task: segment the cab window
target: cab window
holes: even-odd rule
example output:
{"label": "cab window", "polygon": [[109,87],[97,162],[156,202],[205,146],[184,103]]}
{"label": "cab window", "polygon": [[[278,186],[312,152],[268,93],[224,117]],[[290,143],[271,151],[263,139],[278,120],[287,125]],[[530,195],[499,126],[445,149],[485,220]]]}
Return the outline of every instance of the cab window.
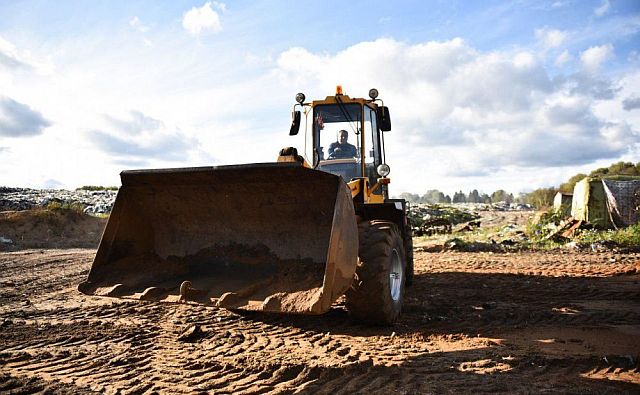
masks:
{"label": "cab window", "polygon": [[342,104],[319,105],[314,108],[314,135],[315,145],[314,160],[318,165],[317,169],[341,176],[347,182],[356,177],[360,177],[360,158],[362,106],[356,103]]}
{"label": "cab window", "polygon": [[[375,111],[367,106],[364,106],[364,123],[363,128],[365,139],[365,163],[366,175],[369,179],[370,185],[374,185],[377,181],[378,176],[376,168],[381,162],[379,143],[378,137],[377,120]],[[381,194],[383,190],[379,189],[373,193]]]}

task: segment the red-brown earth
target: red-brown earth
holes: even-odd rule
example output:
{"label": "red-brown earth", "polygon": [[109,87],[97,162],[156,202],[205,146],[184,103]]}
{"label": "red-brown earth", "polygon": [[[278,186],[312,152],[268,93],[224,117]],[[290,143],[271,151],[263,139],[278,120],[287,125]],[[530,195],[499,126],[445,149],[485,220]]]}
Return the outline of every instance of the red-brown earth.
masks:
{"label": "red-brown earth", "polygon": [[369,327],[352,322],[341,300],[324,316],[267,315],[235,312],[192,304],[162,304],[87,296],[78,292],[76,286],[87,276],[96,248],[26,249],[13,245],[14,251],[0,252],[0,392],[101,393],[350,393],[388,394],[489,392],[508,393],[640,393],[640,253],[562,251],[506,253],[437,252],[415,251],[415,284],[406,290],[403,316],[391,327]]}

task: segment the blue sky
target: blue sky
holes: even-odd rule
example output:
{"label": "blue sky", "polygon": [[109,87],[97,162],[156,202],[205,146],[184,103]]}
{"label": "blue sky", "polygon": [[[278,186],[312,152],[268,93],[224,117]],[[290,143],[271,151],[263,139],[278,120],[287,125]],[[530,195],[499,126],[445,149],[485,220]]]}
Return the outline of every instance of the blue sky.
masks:
{"label": "blue sky", "polygon": [[403,192],[423,193],[433,187],[448,193],[476,188],[488,193],[501,187],[515,193],[562,183],[571,175],[622,160],[640,162],[640,1],[564,1],[475,2],[471,1],[323,2],[316,6],[284,1],[90,1],[0,1],[0,185],[72,188],[88,184],[118,185],[118,174],[122,169],[231,164],[274,160],[280,147],[293,145],[304,151],[304,138],[287,136],[292,99],[299,90],[312,99],[332,94],[336,84],[343,84],[346,94],[365,97],[369,88],[376,87],[391,110],[394,127],[387,137],[388,161],[392,169],[392,194]]}

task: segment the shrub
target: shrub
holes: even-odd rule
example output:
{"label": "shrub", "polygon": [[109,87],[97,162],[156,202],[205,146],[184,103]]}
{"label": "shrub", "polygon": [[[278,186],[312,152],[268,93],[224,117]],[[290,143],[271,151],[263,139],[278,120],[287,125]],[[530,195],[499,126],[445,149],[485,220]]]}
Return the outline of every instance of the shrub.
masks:
{"label": "shrub", "polygon": [[79,213],[84,213],[85,206],[81,203],[77,202],[70,202],[66,201],[64,202],[52,201],[47,204],[46,209],[49,211],[70,210]]}
{"label": "shrub", "polygon": [[565,217],[565,215],[560,211],[550,210],[540,214],[540,216],[536,219],[528,221],[525,231],[528,237],[534,241],[542,241],[558,226]]}
{"label": "shrub", "polygon": [[640,248],[640,223],[625,228],[614,230],[579,229],[574,240],[582,244],[589,244],[607,242],[611,242],[623,247],[636,248]]}

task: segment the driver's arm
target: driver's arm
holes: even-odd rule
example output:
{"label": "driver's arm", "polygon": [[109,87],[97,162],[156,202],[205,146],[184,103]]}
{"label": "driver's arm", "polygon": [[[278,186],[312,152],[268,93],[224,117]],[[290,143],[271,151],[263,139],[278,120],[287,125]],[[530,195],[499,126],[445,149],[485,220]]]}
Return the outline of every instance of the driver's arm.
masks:
{"label": "driver's arm", "polygon": [[333,143],[331,143],[328,149],[328,152],[330,158],[334,154],[337,147],[337,145],[334,141]]}

